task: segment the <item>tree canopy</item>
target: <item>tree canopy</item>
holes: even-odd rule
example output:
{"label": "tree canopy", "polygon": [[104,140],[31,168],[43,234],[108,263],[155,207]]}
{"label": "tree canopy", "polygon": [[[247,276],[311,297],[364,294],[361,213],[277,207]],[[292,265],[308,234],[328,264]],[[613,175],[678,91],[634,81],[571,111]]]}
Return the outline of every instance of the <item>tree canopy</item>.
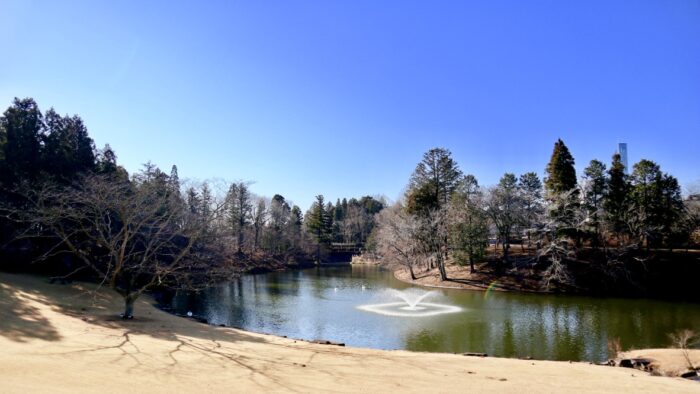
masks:
{"label": "tree canopy", "polygon": [[422,159],[416,167],[410,180],[408,196],[408,210],[414,213],[419,212],[424,212],[427,210],[446,206],[452,194],[456,188],[459,180],[462,174],[457,164],[453,159],[449,150],[442,148],[433,148],[424,154]]}
{"label": "tree canopy", "polygon": [[574,166],[574,159],[569,150],[562,140],[558,139],[554,146],[553,152],[550,160],[546,168],[545,187],[549,197],[554,195],[566,192],[576,187],[577,182],[576,173]]}

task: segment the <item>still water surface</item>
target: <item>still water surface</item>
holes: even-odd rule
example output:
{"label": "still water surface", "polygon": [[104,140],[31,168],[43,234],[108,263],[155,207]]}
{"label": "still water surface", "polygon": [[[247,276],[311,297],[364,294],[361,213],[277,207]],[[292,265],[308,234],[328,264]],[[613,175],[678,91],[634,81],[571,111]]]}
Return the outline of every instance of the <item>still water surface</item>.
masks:
{"label": "still water surface", "polygon": [[390,289],[405,289],[411,286],[396,280],[391,272],[372,266],[330,267],[247,276],[197,295],[179,294],[174,301],[175,309],[182,312],[190,311],[206,318],[212,324],[234,326],[252,331],[308,339],[325,339],[345,343],[350,346],[437,352],[481,352],[504,357],[532,357],[538,359],[599,361],[608,358],[608,339],[619,338],[624,349],[670,346],[667,334],[686,327],[700,332],[700,305],[696,304],[638,299],[628,299],[452,290],[438,290],[429,302],[460,307],[460,312],[421,317],[389,316],[358,309],[362,305],[400,301]]}

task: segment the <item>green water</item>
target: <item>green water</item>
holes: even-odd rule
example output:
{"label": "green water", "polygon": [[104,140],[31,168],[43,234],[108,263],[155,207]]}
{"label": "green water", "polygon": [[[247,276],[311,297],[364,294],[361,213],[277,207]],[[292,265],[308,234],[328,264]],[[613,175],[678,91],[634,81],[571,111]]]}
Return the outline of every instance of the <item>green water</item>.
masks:
{"label": "green water", "polygon": [[[638,299],[601,298],[555,295],[544,295],[456,290],[437,290],[429,302],[460,307],[459,312],[427,317],[406,317],[388,316],[357,309],[361,305],[400,301],[389,289],[406,289],[410,286],[396,280],[390,272],[369,266],[334,267],[245,276],[236,281],[219,286],[199,295],[178,295],[173,304],[181,312],[191,311],[208,319],[210,323],[239,327],[252,331],[308,339],[324,339],[346,343],[350,346],[437,352],[481,352],[496,356],[515,357],[532,357],[538,359],[599,361],[608,358],[608,341],[618,337],[624,349],[670,346],[668,333],[687,328],[700,331],[700,305],[696,304]],[[414,288],[414,292],[426,291]]]}

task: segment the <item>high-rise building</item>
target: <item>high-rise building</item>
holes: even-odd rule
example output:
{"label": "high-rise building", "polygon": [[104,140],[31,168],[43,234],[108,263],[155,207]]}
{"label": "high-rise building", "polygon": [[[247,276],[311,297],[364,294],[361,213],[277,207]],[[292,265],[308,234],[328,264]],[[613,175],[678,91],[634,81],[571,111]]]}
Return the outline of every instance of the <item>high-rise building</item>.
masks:
{"label": "high-rise building", "polygon": [[628,156],[627,143],[619,143],[618,148],[618,152],[620,155],[622,164],[624,165],[625,169],[625,173],[629,174],[628,160]]}

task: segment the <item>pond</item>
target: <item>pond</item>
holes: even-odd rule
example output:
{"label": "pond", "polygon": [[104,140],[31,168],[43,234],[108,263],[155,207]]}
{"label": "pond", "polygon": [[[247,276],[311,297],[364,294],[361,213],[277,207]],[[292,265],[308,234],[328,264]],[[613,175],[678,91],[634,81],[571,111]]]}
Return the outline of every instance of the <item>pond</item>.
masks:
{"label": "pond", "polygon": [[403,301],[402,294],[415,300],[429,290],[411,286],[395,279],[392,272],[373,266],[356,266],[328,267],[245,276],[199,294],[178,294],[173,301],[173,307],[180,313],[192,312],[207,319],[212,324],[239,327],[250,331],[311,340],[322,339],[345,343],[349,346],[436,352],[476,352],[505,357],[532,357],[536,359],[602,361],[608,358],[608,340],[619,339],[624,349],[635,348],[666,347],[670,345],[668,334],[686,328],[700,331],[700,304],[638,299],[606,298],[439,289],[427,295],[425,300],[412,307]]}

